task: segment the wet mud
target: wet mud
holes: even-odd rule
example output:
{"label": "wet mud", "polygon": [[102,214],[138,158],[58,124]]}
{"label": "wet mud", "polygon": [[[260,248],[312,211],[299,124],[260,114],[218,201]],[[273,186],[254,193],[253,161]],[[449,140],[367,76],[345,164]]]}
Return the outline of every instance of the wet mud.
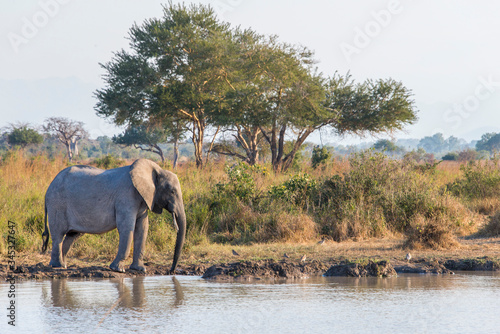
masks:
{"label": "wet mud", "polygon": [[[255,261],[246,261],[242,260],[238,262],[213,264],[207,263],[184,265],[179,265],[175,272],[175,275],[201,276],[206,279],[225,281],[271,279],[299,279],[314,276],[336,276],[359,277],[390,277],[402,273],[425,274],[451,274],[455,271],[500,271],[499,261],[487,257],[471,259],[413,259],[409,261],[368,261],[364,263],[346,261],[330,262],[312,261],[306,262],[265,260]],[[145,263],[146,273],[129,269],[124,273],[114,272],[106,266],[88,264],[72,265],[66,269],[53,268],[42,262],[34,264],[23,264],[12,268],[4,262],[0,264],[0,280],[6,280],[13,277],[20,280],[29,279],[87,278],[108,278],[165,275],[171,275],[170,266],[153,263]]]}

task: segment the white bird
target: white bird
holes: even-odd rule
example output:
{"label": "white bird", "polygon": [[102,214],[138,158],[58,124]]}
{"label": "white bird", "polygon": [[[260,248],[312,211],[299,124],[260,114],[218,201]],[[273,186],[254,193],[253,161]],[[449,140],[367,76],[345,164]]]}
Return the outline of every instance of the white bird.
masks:
{"label": "white bird", "polygon": [[232,253],[232,254],[236,256],[240,256],[239,252],[238,254],[233,248]]}
{"label": "white bird", "polygon": [[406,258],[407,262],[409,262],[412,257],[410,253],[407,253]]}
{"label": "white bird", "polygon": [[306,255],[304,254],[301,259],[300,262],[305,262],[306,259]]}

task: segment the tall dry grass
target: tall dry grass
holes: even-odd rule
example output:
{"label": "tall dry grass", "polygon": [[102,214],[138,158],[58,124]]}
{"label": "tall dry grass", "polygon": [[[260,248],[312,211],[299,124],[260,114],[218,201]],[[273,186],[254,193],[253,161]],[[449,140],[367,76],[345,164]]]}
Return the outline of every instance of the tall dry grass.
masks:
{"label": "tall dry grass", "polygon": [[[484,198],[466,196],[466,188],[477,179],[469,180],[467,176],[483,175],[479,165],[469,175],[459,163],[449,162],[423,168],[409,162],[393,160],[378,154],[366,152],[345,159],[336,160],[313,170],[308,164],[300,165],[301,170],[288,173],[274,174],[269,167],[248,168],[241,165],[213,163],[200,170],[190,163],[180,166],[176,171],[182,186],[188,225],[186,250],[210,243],[246,244],[276,242],[303,242],[324,237],[338,241],[347,240],[359,240],[405,234],[415,247],[444,247],[442,229],[453,236],[472,234],[482,227],[485,214],[491,215],[500,209],[500,201],[495,197],[500,191],[490,177],[483,177],[489,195]],[[40,250],[43,225],[43,204],[45,191],[55,175],[67,165],[63,158],[50,160],[44,157],[26,158],[16,151],[0,160],[0,192],[2,199],[0,206],[0,253],[6,251],[7,220],[17,222],[17,247],[19,251],[36,252]],[[150,228],[146,250],[147,256],[171,254],[175,242],[175,232],[170,214],[150,214]],[[74,244],[70,255],[110,260],[116,255],[119,235],[114,231],[101,235],[85,235]],[[131,162],[104,160],[89,163],[110,167],[115,163],[125,164]],[[432,242],[424,242],[427,233]]]}
{"label": "tall dry grass", "polygon": [[41,233],[43,227],[44,207],[44,195],[47,188],[50,183],[60,170],[67,166],[65,161],[61,158],[50,160],[43,156],[38,156],[28,159],[23,156],[22,151],[13,151],[5,155],[0,162],[0,236],[0,253],[6,252],[6,239],[8,231],[7,226],[9,220],[16,223],[16,248],[20,251],[31,251],[41,248]]}

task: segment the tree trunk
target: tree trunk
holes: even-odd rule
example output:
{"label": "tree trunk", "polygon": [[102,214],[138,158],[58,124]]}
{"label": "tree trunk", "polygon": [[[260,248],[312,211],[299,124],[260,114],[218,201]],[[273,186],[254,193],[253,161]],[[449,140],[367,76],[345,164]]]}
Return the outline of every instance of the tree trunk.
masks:
{"label": "tree trunk", "polygon": [[71,143],[66,142],[63,144],[65,144],[67,151],[68,156],[68,160],[71,164],[73,156],[73,155],[71,147]]}
{"label": "tree trunk", "polygon": [[173,169],[177,169],[177,166],[179,154],[178,143],[178,139],[176,138],[174,142],[174,152],[173,165]]}
{"label": "tree trunk", "polygon": [[72,152],[72,157],[78,157],[79,155],[79,153],[77,143],[78,139],[74,137],[72,139],[71,137],[70,149]]}
{"label": "tree trunk", "polygon": [[294,144],[292,149],[289,153],[285,155],[280,166],[280,170],[282,171],[286,171],[292,166],[293,160],[296,154],[299,150],[302,145],[305,141],[308,136],[314,131],[314,128],[306,128],[308,129],[302,131],[298,136],[297,139]]}
{"label": "tree trunk", "polygon": [[163,150],[158,146],[160,145],[154,145],[152,146],[156,149],[155,153],[156,153],[160,156],[161,160],[162,163],[166,162],[165,161]]}
{"label": "tree trunk", "polygon": [[198,120],[194,122],[193,123],[193,134],[192,139],[194,146],[194,150],[196,166],[197,168],[202,169],[203,167],[203,143],[204,133],[205,127],[203,121]]}
{"label": "tree trunk", "polygon": [[211,153],[214,146],[214,143],[217,135],[220,129],[220,126],[218,126],[216,131],[211,142],[207,152],[206,157],[205,164],[207,164],[208,165],[210,154]]}

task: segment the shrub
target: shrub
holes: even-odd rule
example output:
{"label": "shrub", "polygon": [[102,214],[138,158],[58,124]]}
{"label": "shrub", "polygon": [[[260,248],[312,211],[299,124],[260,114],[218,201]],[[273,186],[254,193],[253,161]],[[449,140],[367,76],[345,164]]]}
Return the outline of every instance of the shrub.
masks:
{"label": "shrub", "polygon": [[423,249],[427,248],[436,249],[447,249],[455,247],[459,244],[458,243],[452,231],[451,225],[447,217],[442,215],[429,219],[420,214],[416,214],[411,220],[410,227],[407,231],[407,238],[405,242],[405,247],[412,249]]}
{"label": "shrub", "polygon": [[500,236],[500,212],[499,210],[496,214],[491,217],[490,217],[489,221],[483,228],[480,232],[480,234],[487,236],[493,237]]}
{"label": "shrub", "polygon": [[256,174],[267,175],[267,169],[259,165],[255,165],[251,166],[243,162],[241,162],[230,166],[226,166],[225,171],[229,180],[224,183],[217,183],[216,186],[217,195],[220,197],[238,198],[246,202],[252,201],[257,194],[257,189],[255,179]]}
{"label": "shrub", "polygon": [[[453,201],[432,181],[435,177],[435,163],[432,168],[416,168],[415,162],[392,160],[378,153],[363,152],[352,156],[350,160],[351,168],[341,176],[337,175],[327,179],[319,186],[320,190],[317,197],[317,203],[319,207],[318,220],[321,226],[321,233],[329,235],[336,240],[344,240],[348,238],[364,238],[382,236],[389,233],[405,231],[414,217],[420,215],[430,220],[439,215],[444,215],[451,221],[456,222],[457,226],[469,229],[470,221],[475,221],[473,217],[469,219],[468,210],[459,203]],[[461,217],[467,218],[461,221]]]}
{"label": "shrub", "polygon": [[450,152],[448,153],[442,157],[442,160],[447,161],[457,161],[459,156],[458,153],[454,152]]}
{"label": "shrub", "polygon": [[484,162],[474,161],[462,166],[461,169],[463,173],[463,177],[456,180],[446,186],[447,190],[451,192],[453,195],[469,199],[476,199],[490,197],[496,197],[500,196],[500,171],[496,162]]}
{"label": "shrub", "polygon": [[111,169],[123,166],[126,164],[126,161],[117,157],[113,155],[106,155],[106,156],[94,160],[94,165],[95,163],[97,167],[105,169]]}
{"label": "shrub", "polygon": [[466,162],[476,160],[478,159],[479,155],[477,151],[473,149],[465,149],[458,153],[458,157],[457,160],[462,162]]}
{"label": "shrub", "polygon": [[311,197],[316,191],[317,186],[317,182],[311,178],[308,174],[297,174],[292,177],[281,184],[276,186],[271,186],[268,194],[271,199],[278,200],[282,200],[296,205],[299,207],[306,207]]}

